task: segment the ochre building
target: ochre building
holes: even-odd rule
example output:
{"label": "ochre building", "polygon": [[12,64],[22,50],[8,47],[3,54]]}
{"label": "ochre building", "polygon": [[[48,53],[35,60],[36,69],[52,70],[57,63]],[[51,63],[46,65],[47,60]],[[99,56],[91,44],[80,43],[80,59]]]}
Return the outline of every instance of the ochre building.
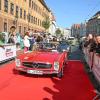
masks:
{"label": "ochre building", "polygon": [[37,31],[41,32],[45,31],[45,30],[42,25],[42,21],[45,20],[46,17],[49,17],[50,11],[44,1],[45,0],[0,0],[0,32],[9,32],[11,27],[11,26],[15,26],[16,27],[16,31],[22,34],[23,34],[30,29],[31,30],[35,32],[39,32]]}

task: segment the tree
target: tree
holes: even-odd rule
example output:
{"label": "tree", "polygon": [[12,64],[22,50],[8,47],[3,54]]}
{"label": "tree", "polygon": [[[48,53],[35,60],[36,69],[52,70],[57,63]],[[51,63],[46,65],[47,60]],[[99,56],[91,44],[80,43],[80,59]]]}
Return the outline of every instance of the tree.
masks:
{"label": "tree", "polygon": [[50,26],[50,21],[48,17],[46,17],[46,18],[42,23],[42,25],[45,29],[46,32],[47,30]]}
{"label": "tree", "polygon": [[59,29],[56,30],[56,35],[59,36],[61,35],[61,30]]}

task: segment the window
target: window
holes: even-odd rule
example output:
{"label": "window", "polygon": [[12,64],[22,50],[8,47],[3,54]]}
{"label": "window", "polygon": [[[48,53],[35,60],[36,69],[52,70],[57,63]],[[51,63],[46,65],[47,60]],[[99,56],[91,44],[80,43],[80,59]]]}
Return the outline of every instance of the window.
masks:
{"label": "window", "polygon": [[27,16],[27,17],[29,23],[31,19],[31,15],[29,13]]}
{"label": "window", "polygon": [[36,4],[34,2],[34,9],[36,12]]}
{"label": "window", "polygon": [[36,4],[36,9],[35,9],[37,13],[38,6]]}
{"label": "window", "polygon": [[33,24],[35,24],[35,17],[33,17]]}
{"label": "window", "polygon": [[19,33],[21,33],[21,26],[19,26]]}
{"label": "window", "polygon": [[31,23],[33,23],[33,16],[31,16]]}
{"label": "window", "polygon": [[19,10],[18,6],[16,6],[16,16],[18,19],[18,10]]}
{"label": "window", "polygon": [[32,0],[32,10],[34,7],[34,2]]}
{"label": "window", "polygon": [[40,22],[40,21],[38,18],[38,26]]}
{"label": "window", "polygon": [[4,22],[4,32],[7,32],[7,24],[8,23]]}
{"label": "window", "polygon": [[40,26],[42,26],[42,23],[40,19]]}
{"label": "window", "polygon": [[0,1],[0,11],[1,9],[1,0]]}
{"label": "window", "polygon": [[26,11],[24,9],[24,19],[26,19]]}
{"label": "window", "polygon": [[8,0],[4,0],[4,11],[7,12],[8,12]]}
{"label": "window", "polygon": [[13,16],[14,12],[14,4],[12,2],[10,5],[10,12]]}
{"label": "window", "polygon": [[26,33],[26,27],[24,27],[24,33]]}
{"label": "window", "polygon": [[37,17],[35,21],[36,21],[35,24],[36,22],[36,26],[37,24]]}
{"label": "window", "polygon": [[20,18],[22,18],[22,8],[20,8]]}
{"label": "window", "polygon": [[29,7],[31,7],[31,2],[33,1],[29,0]]}
{"label": "window", "polygon": [[34,24],[36,24],[36,18],[34,16]]}

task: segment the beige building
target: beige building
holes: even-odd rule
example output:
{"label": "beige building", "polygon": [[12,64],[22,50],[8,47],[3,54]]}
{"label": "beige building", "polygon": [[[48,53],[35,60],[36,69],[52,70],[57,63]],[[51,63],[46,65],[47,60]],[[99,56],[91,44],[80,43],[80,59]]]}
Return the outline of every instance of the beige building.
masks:
{"label": "beige building", "polygon": [[50,11],[44,1],[45,0],[0,0],[0,32],[5,31],[5,32],[9,32],[11,27],[11,26],[15,26],[16,27],[16,31],[22,34],[23,34],[29,29],[33,30],[34,32],[41,31],[41,32],[45,30],[42,25],[42,21],[47,17],[49,17]]}

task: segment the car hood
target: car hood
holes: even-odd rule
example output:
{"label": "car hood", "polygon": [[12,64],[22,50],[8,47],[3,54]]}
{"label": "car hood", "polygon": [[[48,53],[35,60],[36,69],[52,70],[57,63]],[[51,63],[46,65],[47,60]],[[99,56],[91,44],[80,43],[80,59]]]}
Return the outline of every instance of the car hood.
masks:
{"label": "car hood", "polygon": [[61,54],[57,52],[34,52],[25,54],[24,55],[19,57],[22,61],[23,62],[44,62],[53,63],[54,61],[58,61],[57,60],[60,56]]}

